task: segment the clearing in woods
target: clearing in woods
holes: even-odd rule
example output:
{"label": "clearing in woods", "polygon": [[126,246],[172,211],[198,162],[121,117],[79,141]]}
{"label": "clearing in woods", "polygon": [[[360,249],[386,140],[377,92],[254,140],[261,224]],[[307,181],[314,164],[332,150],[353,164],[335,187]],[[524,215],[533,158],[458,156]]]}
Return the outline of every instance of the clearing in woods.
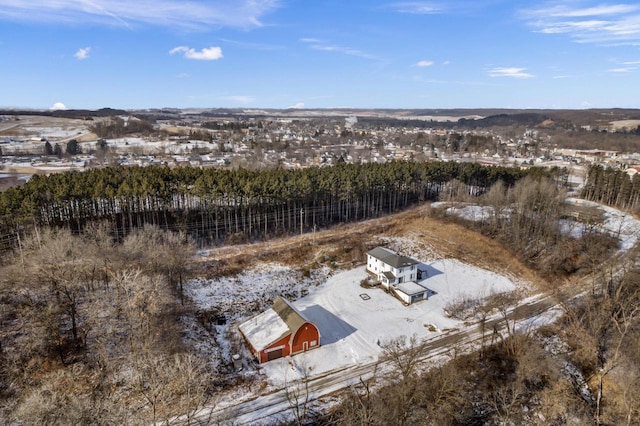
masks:
{"label": "clearing in woods", "polygon": [[465,263],[500,273],[506,273],[537,285],[543,284],[542,280],[531,270],[498,242],[455,223],[449,223],[430,216],[430,205],[424,205],[399,213],[358,223],[338,225],[330,229],[291,237],[274,239],[255,243],[223,246],[210,249],[200,258],[204,263],[214,261],[218,264],[217,272],[221,275],[233,275],[249,268],[257,262],[275,262],[293,267],[308,267],[315,260],[323,256],[333,259],[337,268],[346,269],[357,265],[364,264],[366,252],[380,242],[382,237],[402,237],[411,239],[416,245],[429,248],[436,251],[435,258],[453,258]]}

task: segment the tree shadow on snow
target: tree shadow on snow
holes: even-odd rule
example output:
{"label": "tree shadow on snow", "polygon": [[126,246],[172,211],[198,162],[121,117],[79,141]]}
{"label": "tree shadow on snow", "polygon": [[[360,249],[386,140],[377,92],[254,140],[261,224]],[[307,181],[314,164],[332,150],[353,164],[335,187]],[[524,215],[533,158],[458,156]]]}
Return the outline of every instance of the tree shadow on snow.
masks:
{"label": "tree shadow on snow", "polygon": [[314,324],[318,327],[321,337],[321,345],[324,346],[337,342],[355,332],[357,330],[348,323],[336,316],[319,305],[311,305],[300,312]]}

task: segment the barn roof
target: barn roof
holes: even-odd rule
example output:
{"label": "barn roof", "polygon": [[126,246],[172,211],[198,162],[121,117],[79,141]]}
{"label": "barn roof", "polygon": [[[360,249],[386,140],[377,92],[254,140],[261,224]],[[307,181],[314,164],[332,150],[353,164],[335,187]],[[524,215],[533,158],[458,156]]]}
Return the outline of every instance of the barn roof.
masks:
{"label": "barn roof", "polygon": [[280,317],[287,325],[292,333],[295,333],[304,323],[309,322],[292,304],[285,299],[281,297],[277,297],[274,303],[272,308]]}
{"label": "barn roof", "polygon": [[415,265],[419,263],[419,262],[411,258],[406,256],[400,255],[392,251],[382,247],[377,247],[366,253],[378,259],[394,268],[401,268],[407,266]]}
{"label": "barn roof", "polygon": [[288,326],[272,308],[270,308],[260,314],[250,319],[239,326],[240,331],[256,350],[260,351],[286,336],[290,333]]}
{"label": "barn roof", "polygon": [[245,337],[257,351],[261,351],[281,339],[291,334],[295,334],[301,326],[309,321],[292,305],[285,299],[281,297],[277,297],[272,306],[264,312],[246,321],[239,326],[240,330]]}

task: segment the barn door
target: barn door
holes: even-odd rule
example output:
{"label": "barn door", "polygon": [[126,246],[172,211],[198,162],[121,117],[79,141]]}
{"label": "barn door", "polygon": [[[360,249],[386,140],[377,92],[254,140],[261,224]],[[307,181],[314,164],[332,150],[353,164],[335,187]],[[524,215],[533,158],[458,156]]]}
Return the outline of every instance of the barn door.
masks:
{"label": "barn door", "polygon": [[309,349],[309,345],[308,341],[304,341],[302,345],[303,351],[307,351]]}
{"label": "barn door", "polygon": [[268,352],[267,353],[267,361],[269,361],[277,359],[283,357],[283,349],[281,348]]}

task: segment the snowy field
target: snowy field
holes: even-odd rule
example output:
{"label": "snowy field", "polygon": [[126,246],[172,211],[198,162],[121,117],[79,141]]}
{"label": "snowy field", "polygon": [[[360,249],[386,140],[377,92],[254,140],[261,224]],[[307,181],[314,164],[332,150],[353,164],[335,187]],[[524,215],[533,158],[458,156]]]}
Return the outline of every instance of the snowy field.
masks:
{"label": "snowy field", "polygon": [[[464,322],[446,317],[443,309],[451,303],[458,302],[464,298],[483,298],[495,293],[510,291],[524,286],[507,277],[450,259],[432,259],[435,254],[427,247],[415,245],[411,248],[431,258],[419,267],[428,271],[428,277],[419,282],[429,289],[429,299],[407,306],[379,287],[364,288],[359,284],[367,276],[364,266],[349,270],[332,272],[328,267],[312,272],[309,277],[303,277],[300,271],[282,265],[270,264],[257,265],[255,269],[233,277],[191,280],[185,289],[199,311],[227,317],[225,324],[214,325],[213,340],[195,323],[185,322],[189,330],[188,340],[213,360],[212,364],[223,364],[234,353],[240,353],[245,357],[251,357],[236,327],[248,318],[267,309],[278,294],[291,300],[296,308],[318,326],[321,336],[321,347],[305,353],[269,362],[258,367],[272,386],[279,387],[287,380],[296,380],[300,370],[291,363],[311,369],[311,375],[315,376],[356,365],[375,362],[382,352],[382,345],[392,339],[403,336],[425,339],[437,337],[450,330],[464,327]],[[412,247],[407,239],[384,239],[393,247]],[[246,358],[243,363],[248,374],[256,365]]]}

